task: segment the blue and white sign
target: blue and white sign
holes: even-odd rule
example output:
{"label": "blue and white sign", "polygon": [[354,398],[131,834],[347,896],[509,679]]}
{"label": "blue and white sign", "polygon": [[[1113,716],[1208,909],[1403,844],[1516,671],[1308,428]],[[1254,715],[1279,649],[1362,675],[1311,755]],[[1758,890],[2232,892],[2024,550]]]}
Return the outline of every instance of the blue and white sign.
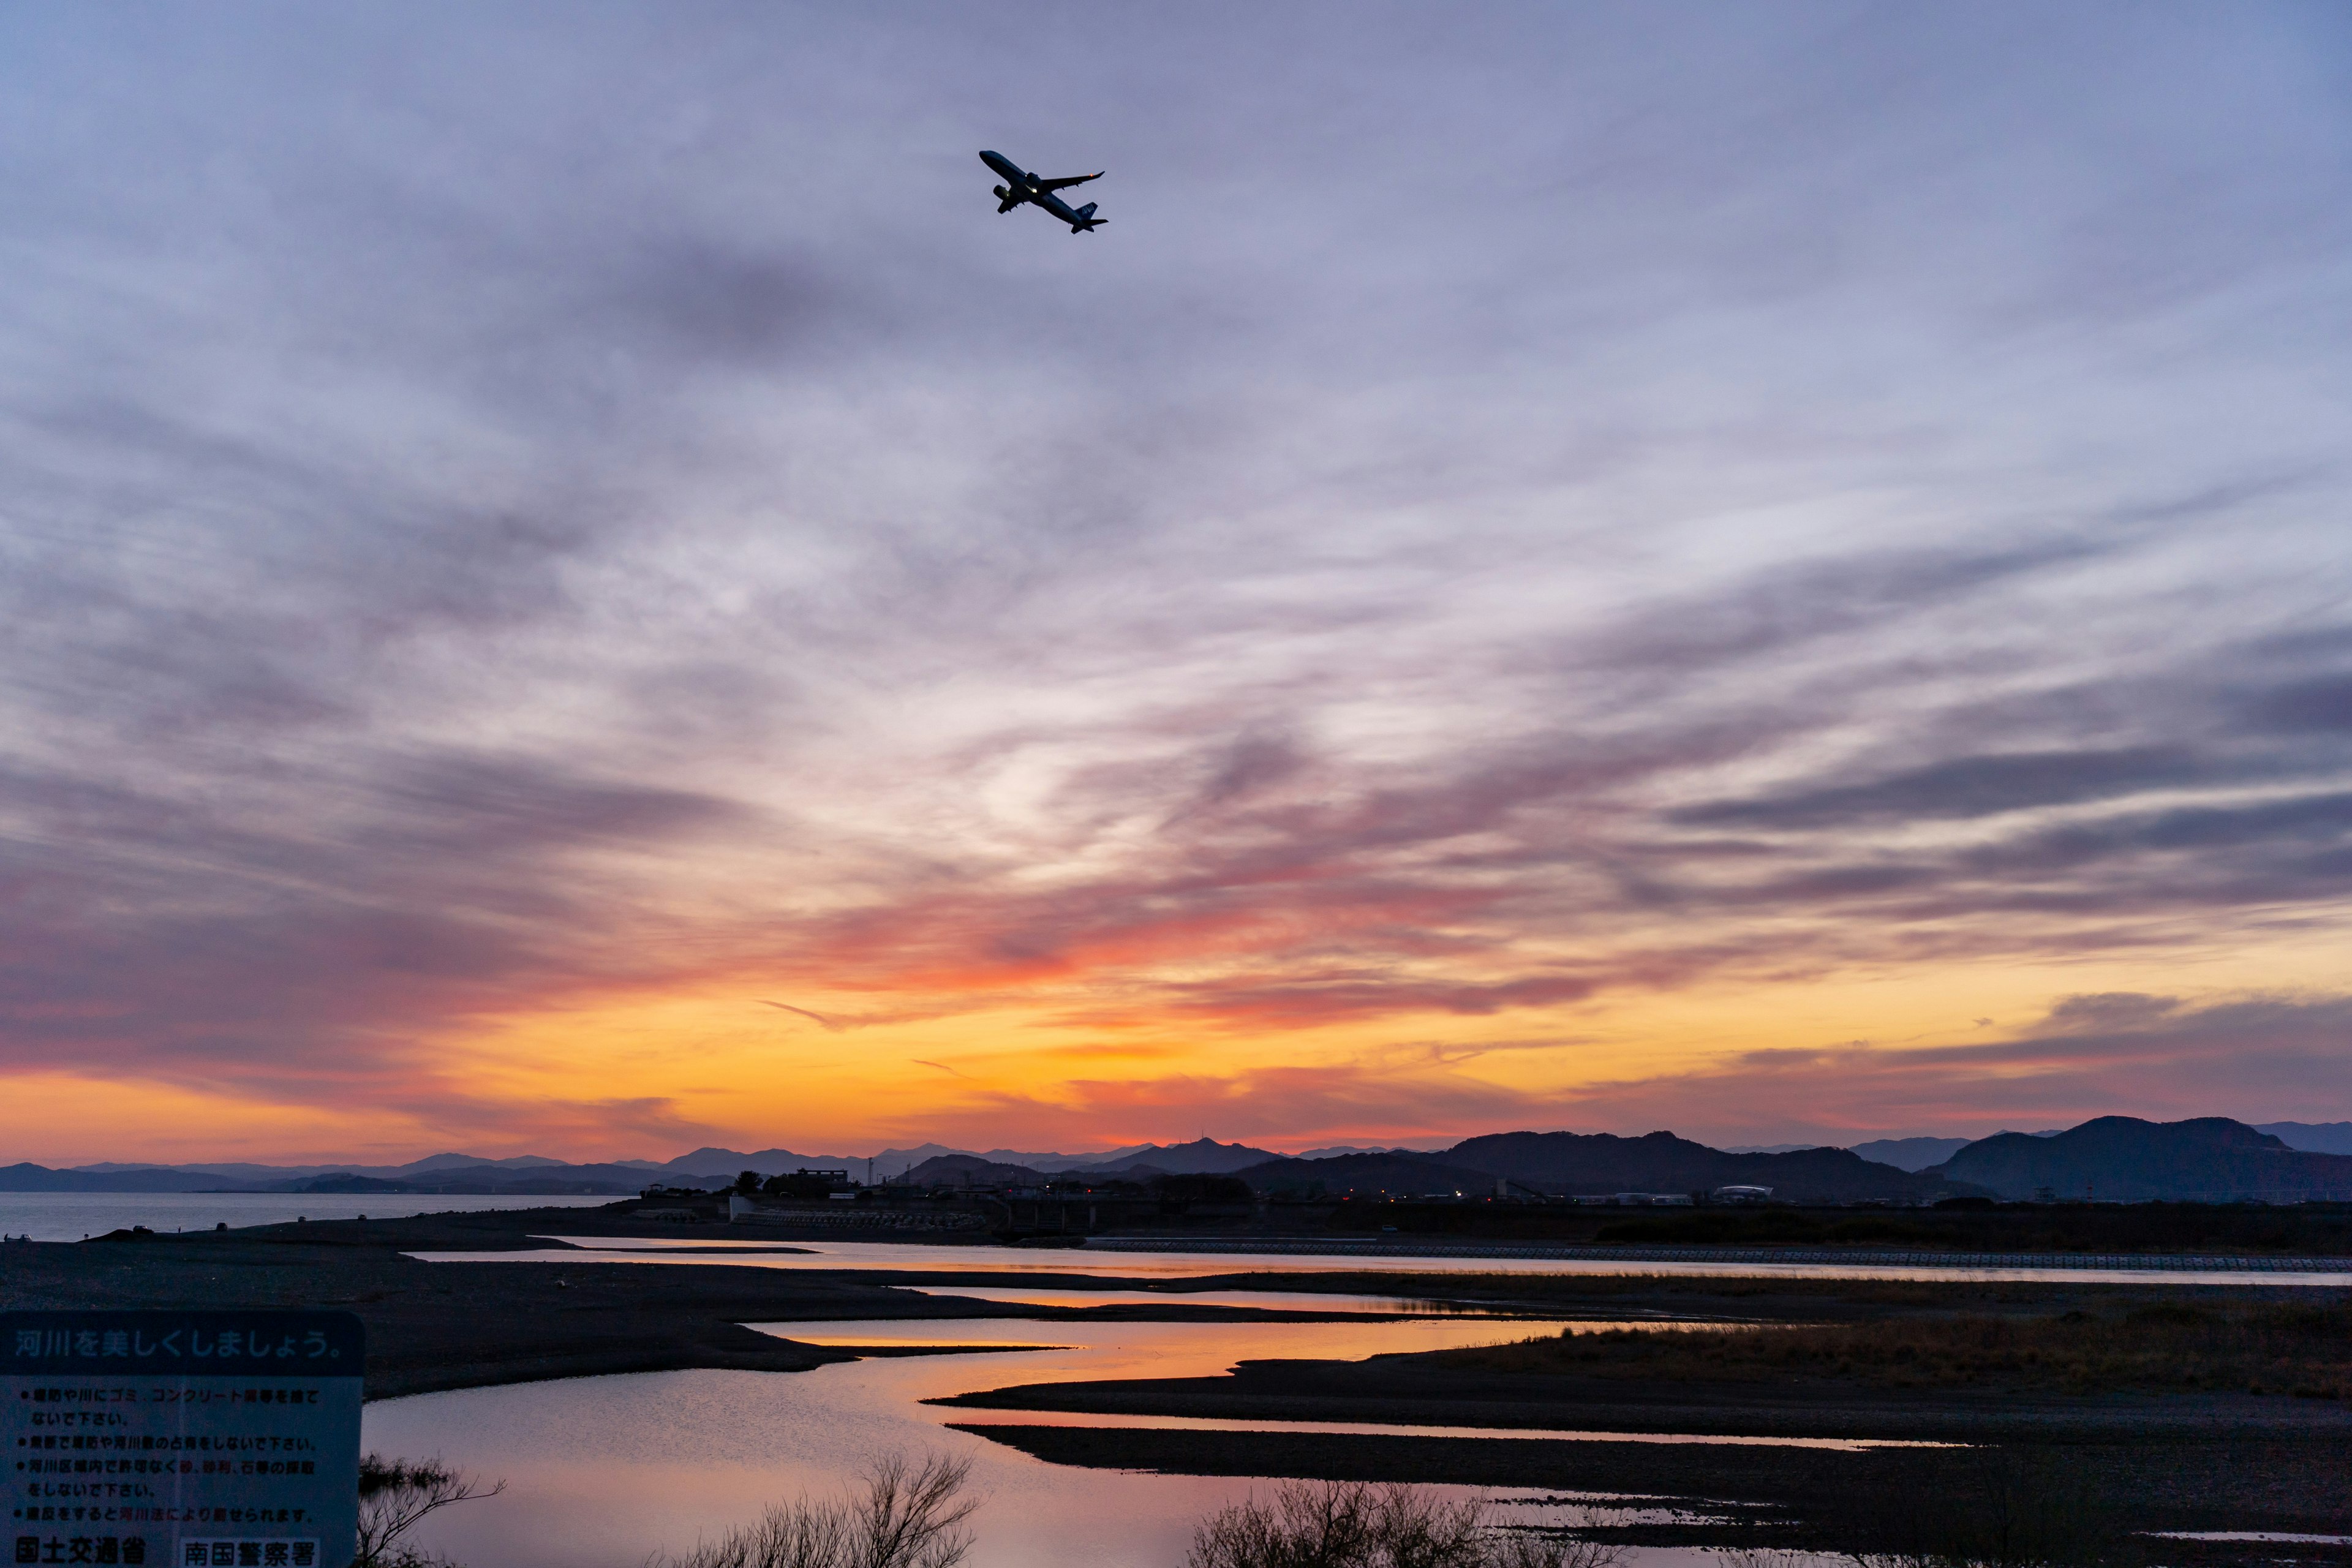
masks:
{"label": "blue and white sign", "polygon": [[117,1564],[140,1568],[347,1568],[354,1553],[364,1333],[356,1316],[327,1311],[47,1311],[0,1313],[0,1434],[9,1467],[7,1535],[14,1564]]}

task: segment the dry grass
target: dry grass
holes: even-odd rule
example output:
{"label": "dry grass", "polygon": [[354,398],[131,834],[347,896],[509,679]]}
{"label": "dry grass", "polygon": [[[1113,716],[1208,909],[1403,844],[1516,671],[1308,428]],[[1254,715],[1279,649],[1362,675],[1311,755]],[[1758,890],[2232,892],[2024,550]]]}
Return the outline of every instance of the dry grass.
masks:
{"label": "dry grass", "polygon": [[759,1521],[707,1542],[679,1558],[655,1557],[646,1568],[955,1568],[974,1543],[965,1523],[979,1503],[965,1494],[970,1461],[934,1455],[917,1460],[897,1454],[885,1456],[866,1474],[864,1494],[828,1500],[803,1499],[771,1508]]}
{"label": "dry grass", "polygon": [[1200,1525],[1185,1568],[1610,1568],[1623,1556],[1622,1548],[1562,1534],[1498,1528],[1491,1521],[1491,1505],[1477,1500],[1448,1500],[1420,1488],[1347,1482],[1291,1482],[1276,1488],[1269,1499],[1253,1496],[1219,1512]]}
{"label": "dry grass", "polygon": [[1908,1387],[1995,1386],[2084,1394],[2130,1389],[2241,1391],[2336,1399],[2352,1397],[2352,1306],[2261,1305],[2220,1309],[2161,1301],[2110,1315],[2074,1311],[2050,1317],[1950,1316],[1847,1325],[1704,1331],[1610,1331],[1569,1333],[1500,1346],[1442,1352],[1432,1358],[1458,1365],[1531,1372],[1684,1381],[1813,1377]]}
{"label": "dry grass", "polygon": [[405,1538],[426,1516],[454,1503],[499,1495],[506,1488],[503,1480],[486,1486],[437,1459],[416,1461],[388,1459],[372,1452],[361,1459],[358,1475],[359,1508],[353,1568],[450,1568],[446,1560],[415,1548]]}

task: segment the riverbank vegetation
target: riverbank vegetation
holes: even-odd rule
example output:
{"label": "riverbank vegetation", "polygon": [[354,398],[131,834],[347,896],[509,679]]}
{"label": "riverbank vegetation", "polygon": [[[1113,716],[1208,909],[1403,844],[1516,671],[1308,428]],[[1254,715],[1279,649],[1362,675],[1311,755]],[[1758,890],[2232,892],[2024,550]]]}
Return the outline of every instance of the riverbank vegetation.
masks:
{"label": "riverbank vegetation", "polygon": [[372,1453],[362,1458],[358,1478],[359,1509],[353,1568],[449,1568],[445,1560],[417,1548],[407,1538],[428,1515],[455,1503],[499,1495],[506,1489],[504,1480],[487,1485],[438,1460],[389,1460]]}
{"label": "riverbank vegetation", "polygon": [[[2352,1256],[2352,1203],[2311,1203],[2285,1205],[2178,1203],[1997,1203],[1977,1199],[1934,1208],[1807,1206],[1775,1204],[1668,1208],[1574,1205],[1359,1199],[1335,1205],[1324,1227],[1334,1233],[1470,1241],[1654,1246],[1841,1247],[1990,1254],[2021,1253],[2295,1256]],[[1292,1221],[1290,1229],[1313,1229],[1311,1223]]]}
{"label": "riverbank vegetation", "polygon": [[1885,1247],[1976,1253],[2343,1255],[2352,1252],[2352,1205],[2312,1204],[2284,1207],[2177,1203],[2115,1204],[1983,1204],[1928,1210],[1792,1208],[1773,1205],[1623,1214],[1599,1226],[1593,1239],[1602,1245],[1775,1246]]}
{"label": "riverbank vegetation", "polygon": [[1224,1509],[1200,1526],[1185,1568],[1607,1568],[1623,1555],[1621,1548],[1552,1532],[1497,1528],[1489,1505],[1476,1499],[1446,1500],[1425,1489],[1397,1485],[1297,1482]]}
{"label": "riverbank vegetation", "polygon": [[970,1462],[934,1455],[917,1461],[895,1453],[880,1459],[864,1479],[862,1492],[830,1500],[803,1499],[770,1508],[758,1521],[732,1530],[677,1558],[656,1557],[647,1568],[951,1568],[968,1554],[973,1542],[966,1523],[979,1501],[966,1494]]}
{"label": "riverbank vegetation", "polygon": [[1742,1381],[1795,1376],[1848,1380],[1899,1387],[1985,1386],[2088,1394],[2131,1390],[2242,1392],[2332,1399],[2352,1398],[2352,1304],[2254,1304],[2221,1306],[2163,1300],[2107,1312],[2074,1310],[2042,1317],[1982,1315],[1907,1318],[1844,1324],[1712,1330],[1576,1330],[1507,1344],[1432,1353],[1432,1363],[1494,1370],[1675,1381]]}

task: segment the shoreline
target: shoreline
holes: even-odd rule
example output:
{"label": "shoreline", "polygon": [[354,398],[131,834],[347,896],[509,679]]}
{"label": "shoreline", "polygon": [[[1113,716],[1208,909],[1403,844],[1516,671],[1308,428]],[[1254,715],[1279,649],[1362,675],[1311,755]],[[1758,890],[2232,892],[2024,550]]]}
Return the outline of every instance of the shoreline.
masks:
{"label": "shoreline", "polygon": [[[1684,1521],[1600,1526],[1579,1533],[1621,1544],[1833,1552],[1901,1550],[1899,1509],[1914,1500],[1962,1496],[1985,1489],[2025,1495],[2085,1487],[2104,1509],[2130,1521],[2124,1533],[2255,1530],[2309,1535],[2351,1535],[2339,1440],[2071,1443],[2001,1450],[1881,1448],[1856,1451],[1696,1443],[1677,1445],[1452,1436],[1363,1436],[950,1424],[1053,1465],[1185,1475],[1465,1485],[1585,1496],[1602,1493],[1698,1516]],[[2244,1563],[2242,1542],[2165,1542],[2168,1563]],[[2293,1561],[2352,1564],[2352,1546],[2297,1547]]]}
{"label": "shoreline", "polygon": [[2293,1274],[2332,1277],[2352,1287],[2352,1257],[2246,1254],[1904,1251],[1865,1247],[1727,1247],[1580,1244],[1545,1245],[1391,1243],[1299,1238],[1181,1240],[1121,1237],[1088,1238],[1084,1250],[1091,1254],[1184,1252],[1241,1256],[1333,1256],[1367,1258],[1687,1263],[1739,1263],[1775,1267],[1832,1264],[1852,1268],[1943,1268],[1965,1271],[2032,1269],[2168,1273],[2188,1272]]}
{"label": "shoreline", "polygon": [[[1238,1321],[1306,1313],[1188,1304],[1189,1289],[1276,1288],[1290,1292],[1470,1298],[1526,1312],[1599,1320],[1691,1319],[1754,1322],[1838,1321],[1947,1310],[1965,1302],[1982,1310],[2027,1311],[2147,1292],[2148,1285],[2108,1282],[1894,1279],[1822,1276],[1414,1274],[1408,1268],[1275,1275],[1249,1269],[1243,1251],[1233,1274],[1170,1279],[1036,1271],[1058,1248],[1003,1247],[1009,1272],[987,1282],[1044,1289],[1151,1289],[1166,1300],[1077,1310],[919,1295],[906,1287],[979,1284],[968,1262],[931,1270],[775,1269],[673,1262],[635,1266],[584,1251],[579,1261],[419,1262],[407,1252],[565,1251],[561,1236],[687,1242],[665,1254],[794,1250],[794,1243],[853,1240],[968,1247],[967,1236],[847,1235],[731,1234],[724,1225],[698,1226],[673,1237],[624,1202],[603,1207],[454,1211],[392,1219],[310,1221],[215,1232],[110,1236],[75,1243],[11,1243],[0,1251],[0,1305],[10,1307],[346,1307],[370,1328],[369,1399],[572,1376],[685,1369],[799,1371],[857,1357],[744,1328],[743,1323],[846,1319],[1108,1318]],[[2276,1300],[2308,1290],[2278,1283],[2231,1286],[2185,1281],[2172,1288]],[[1085,1248],[1097,1264],[1110,1248]]]}
{"label": "shoreline", "polygon": [[1846,1438],[1861,1441],[1948,1444],[2098,1442],[2231,1435],[2340,1442],[2352,1453],[2352,1415],[2338,1402],[2238,1394],[2020,1394],[2000,1390],[1885,1390],[1799,1383],[1628,1382],[1612,1379],[1479,1375],[1398,1355],[1355,1362],[1274,1360],[1245,1363],[1223,1377],[1010,1384],[932,1401],[938,1408],[1257,1421],[1364,1422],[1423,1426],[1658,1434],[1691,1438]]}
{"label": "shoreline", "polygon": [[742,1326],[747,1322],[803,1319],[935,1317],[922,1298],[826,1274],[686,1263],[642,1267],[624,1274],[583,1253],[581,1262],[423,1263],[405,1253],[446,1249],[488,1252],[562,1249],[548,1232],[642,1237],[646,1223],[597,1209],[465,1211],[388,1220],[318,1221],[217,1232],[111,1237],[74,1243],[12,1243],[0,1252],[0,1306],[11,1309],[342,1308],[360,1315],[368,1332],[366,1400],[572,1377],[693,1369],[797,1372],[856,1359],[853,1353],[798,1343]]}
{"label": "shoreline", "polygon": [[[1360,1362],[1250,1361],[1222,1377],[1022,1386],[1017,1364],[974,1374],[1005,1384],[936,1402],[947,1425],[1059,1465],[1316,1479],[1447,1480],[1659,1497],[1740,1517],[1736,1526],[1627,1527],[1621,1539],[1667,1543],[1844,1547],[1877,1527],[1853,1511],[1853,1499],[1955,1484],[1996,1454],[2078,1469],[2151,1528],[2352,1534],[2342,1455],[2352,1450],[2352,1403],[2241,1394],[2025,1395],[1994,1390],[1843,1388],[1788,1379],[1725,1384],[1528,1374],[1394,1355]],[[640,1239],[657,1228],[621,1209],[487,1211],[8,1246],[0,1255],[0,1304],[12,1308],[342,1307],[360,1314],[369,1331],[368,1400],[562,1378],[692,1369],[793,1373],[889,1352],[810,1345],[743,1326],[809,1321],[962,1320],[1016,1319],[1289,1321],[1323,1314],[1187,1303],[1190,1291],[1274,1288],[1295,1293],[1471,1299],[1534,1316],[1765,1324],[1864,1323],[1968,1311],[2032,1316],[2149,1300],[2312,1301],[2305,1287],[1756,1276],[1412,1273],[1409,1268],[1279,1275],[1248,1269],[1182,1279],[1036,1272],[1041,1248],[1005,1247],[1008,1274],[931,1270],[767,1269],[713,1263],[626,1264],[584,1250],[576,1261],[422,1262],[406,1252],[564,1251],[551,1235]],[[1496,1436],[1349,1436],[956,1422],[953,1408],[1505,1428]],[[915,1294],[960,1283],[1087,1291],[1142,1288],[1166,1299],[1087,1309]],[[1724,1435],[1972,1444],[1969,1448],[1840,1450],[1707,1443]],[[1676,1444],[1508,1436],[1509,1427],[1697,1438]],[[685,1242],[755,1241],[757,1250],[793,1250],[796,1237],[678,1236]]]}

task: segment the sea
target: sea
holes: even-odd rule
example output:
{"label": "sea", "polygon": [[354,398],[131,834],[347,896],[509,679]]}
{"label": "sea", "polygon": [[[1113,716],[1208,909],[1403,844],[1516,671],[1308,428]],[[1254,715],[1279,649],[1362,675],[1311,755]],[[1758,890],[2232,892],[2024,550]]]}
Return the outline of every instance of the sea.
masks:
{"label": "sea", "polygon": [[610,1196],[478,1195],[373,1194],[342,1194],[245,1193],[0,1193],[0,1235],[46,1241],[76,1241],[141,1225],[165,1233],[289,1223],[299,1219],[393,1218],[424,1214],[554,1207],[594,1207],[616,1201]]}

